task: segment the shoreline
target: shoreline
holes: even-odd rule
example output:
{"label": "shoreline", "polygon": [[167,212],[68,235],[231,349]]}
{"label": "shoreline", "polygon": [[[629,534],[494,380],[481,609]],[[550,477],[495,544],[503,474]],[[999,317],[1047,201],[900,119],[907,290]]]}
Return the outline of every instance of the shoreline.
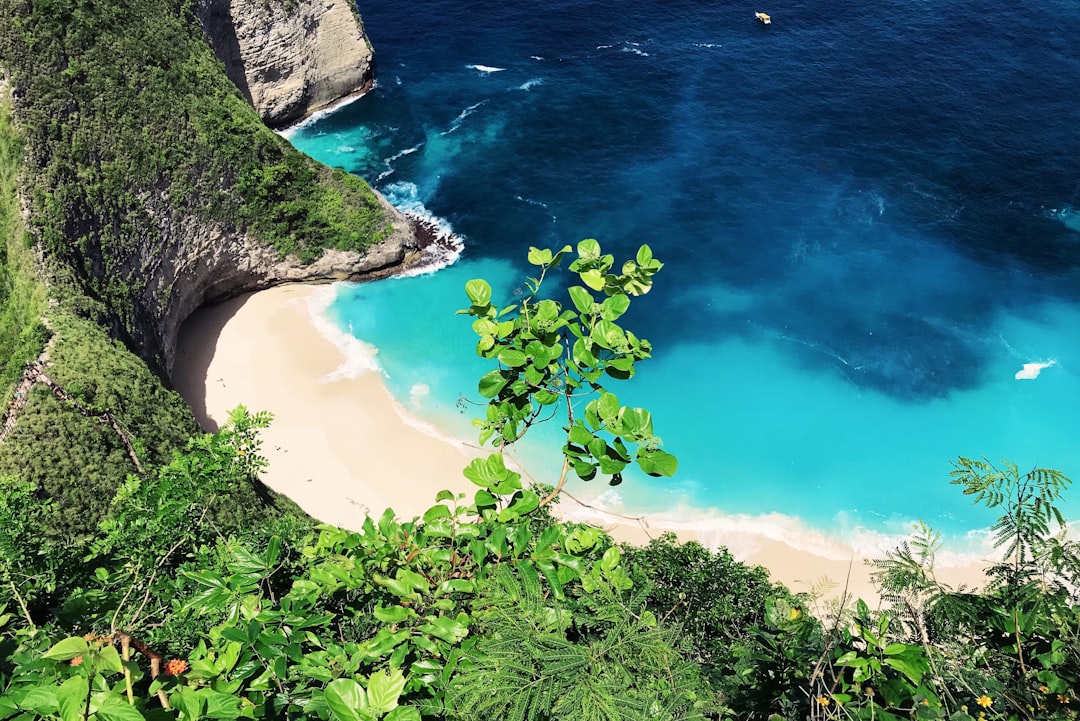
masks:
{"label": "shoreline", "polygon": [[[228,411],[242,404],[252,411],[271,411],[275,420],[261,435],[269,467],[263,479],[267,486],[289,497],[316,519],[357,531],[368,513],[377,518],[389,506],[404,519],[419,515],[433,504],[438,490],[471,494],[476,487],[462,475],[462,468],[483,451],[463,441],[453,441],[423,421],[413,418],[389,393],[376,362],[377,350],[336,330],[322,312],[333,299],[333,286],[284,285],[198,310],[181,328],[172,380],[205,430],[212,431],[226,420]],[[671,530],[683,541],[695,540],[714,550],[723,545],[741,562],[765,567],[773,578],[796,592],[815,590],[824,598],[836,598],[845,590],[872,603],[878,596],[870,579],[870,570],[857,550],[830,542],[828,555],[798,547],[752,525],[755,519],[729,518],[722,525],[691,521],[670,521],[618,514],[565,495],[556,510],[559,517],[598,526],[620,541],[641,545]],[[985,580],[980,562],[946,567],[939,563],[938,578],[952,586],[978,587]],[[812,539],[820,551],[823,534]]]}

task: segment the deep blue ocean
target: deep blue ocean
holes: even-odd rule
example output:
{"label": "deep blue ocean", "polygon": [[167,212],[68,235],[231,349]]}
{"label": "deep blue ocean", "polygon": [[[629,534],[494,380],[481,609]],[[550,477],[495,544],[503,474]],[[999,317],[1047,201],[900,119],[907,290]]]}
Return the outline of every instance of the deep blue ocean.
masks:
{"label": "deep blue ocean", "polygon": [[[681,459],[676,479],[632,478],[610,491],[600,480],[573,490],[610,506],[705,522],[719,516],[794,520],[841,539],[899,533],[921,518],[956,539],[991,520],[948,482],[952,463],[959,455],[1056,468],[1080,480],[1080,6],[1063,0],[1019,4],[964,0],[938,4],[913,0],[741,3],[558,0],[545,3],[364,0],[360,9],[376,52],[377,86],[364,98],[291,131],[293,144],[313,157],[364,177],[399,206],[435,218],[465,243],[458,262],[431,275],[340,288],[330,314],[342,328],[371,346],[392,390],[408,409],[456,436],[475,438],[460,397],[477,398],[476,379],[489,368],[473,356],[470,323],[452,311],[465,306],[464,281],[484,276],[507,303],[529,272],[526,250],[595,238],[620,261],[646,242],[667,265],[625,322],[657,349],[632,382],[611,387],[624,403],[650,408],[666,449]],[[523,461],[537,479],[552,481],[562,464],[558,449],[525,449]],[[1080,517],[1079,487],[1065,507]],[[756,9],[772,14],[771,27],[754,21]]]}

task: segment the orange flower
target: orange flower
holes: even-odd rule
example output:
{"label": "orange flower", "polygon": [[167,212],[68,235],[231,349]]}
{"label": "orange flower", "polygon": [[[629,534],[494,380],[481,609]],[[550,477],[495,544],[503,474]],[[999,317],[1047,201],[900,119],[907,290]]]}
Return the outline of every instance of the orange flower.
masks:
{"label": "orange flower", "polygon": [[989,708],[992,704],[992,700],[988,695],[984,695],[976,699],[976,703],[984,708]]}
{"label": "orange flower", "polygon": [[1057,697],[1058,701],[1063,704],[1067,704],[1071,701],[1068,696],[1064,694],[1058,694]]}
{"label": "orange flower", "polygon": [[84,658],[80,655],[76,656],[70,660],[70,665],[74,667],[82,665]]}
{"label": "orange flower", "polygon": [[188,663],[186,661],[178,659],[170,659],[165,665],[165,674],[175,676],[183,673],[187,671],[189,667]]}

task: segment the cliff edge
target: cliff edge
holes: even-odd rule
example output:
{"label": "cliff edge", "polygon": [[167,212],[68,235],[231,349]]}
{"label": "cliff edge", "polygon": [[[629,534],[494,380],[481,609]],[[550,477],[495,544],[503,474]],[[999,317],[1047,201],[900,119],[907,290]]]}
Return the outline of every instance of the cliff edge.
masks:
{"label": "cliff edge", "polygon": [[346,97],[367,91],[373,83],[372,50],[359,15],[350,0],[205,0],[198,11],[199,18],[216,54],[224,62],[228,75],[269,126],[284,126]]}

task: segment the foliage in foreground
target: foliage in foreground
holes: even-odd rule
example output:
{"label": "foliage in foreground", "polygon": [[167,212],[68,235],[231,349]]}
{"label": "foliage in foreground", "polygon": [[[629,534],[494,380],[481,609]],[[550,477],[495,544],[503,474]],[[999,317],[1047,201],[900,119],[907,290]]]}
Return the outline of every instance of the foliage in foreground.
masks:
{"label": "foliage in foreground", "polygon": [[[536,721],[583,719],[1049,719],[1076,718],[1080,680],[1080,563],[1075,542],[1066,539],[1058,503],[1069,481],[1059,472],[959,459],[952,480],[977,502],[1000,511],[994,539],[1003,556],[983,593],[946,589],[933,577],[937,537],[926,528],[876,566],[886,606],[876,610],[862,600],[826,619],[809,614],[804,600],[768,583],[765,573],[667,536],[641,549],[622,549],[597,528],[555,521],[539,501],[558,489],[525,489],[497,452],[465,471],[478,488],[472,499],[444,491],[422,516],[403,522],[390,510],[354,532],[288,517],[231,525],[214,503],[263,471],[256,432],[270,419],[241,410],[215,435],[198,437],[166,466],[128,478],[80,563],[33,532],[40,509],[26,486],[9,489],[0,508],[0,582],[6,607],[0,681],[0,718],[117,721],[310,717],[338,721],[505,718]],[[549,386],[554,346],[530,324],[543,313],[522,311],[523,319],[499,320],[493,333],[480,324],[481,346],[505,340],[526,357],[497,353],[500,389],[489,396],[502,429]],[[604,442],[580,445],[568,437],[566,464],[633,460],[619,445],[619,419],[641,414],[621,407],[586,419],[585,430]],[[570,401],[588,406],[612,394],[595,378],[582,373]],[[593,324],[582,346],[598,360],[615,358],[619,349],[594,350]],[[468,290],[480,320],[488,319],[482,285]],[[604,305],[595,302],[564,318],[568,327]],[[517,439],[531,424],[529,410],[505,440]],[[544,271],[555,256],[537,253]]]}

